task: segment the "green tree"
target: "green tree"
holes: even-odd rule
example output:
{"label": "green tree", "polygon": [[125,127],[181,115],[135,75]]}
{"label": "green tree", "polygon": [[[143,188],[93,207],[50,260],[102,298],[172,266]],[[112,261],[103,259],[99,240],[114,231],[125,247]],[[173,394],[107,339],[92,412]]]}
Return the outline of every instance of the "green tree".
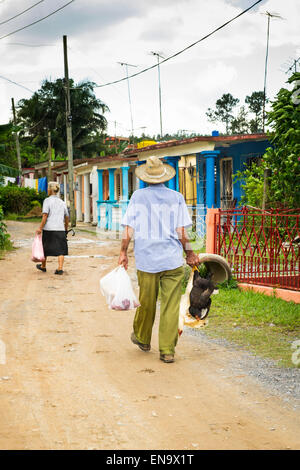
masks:
{"label": "green tree", "polygon": [[300,73],[295,73],[287,80],[292,86],[292,91],[285,88],[280,89],[272,105],[271,111],[267,113],[268,124],[272,130],[269,137],[272,146],[267,149],[260,166],[254,165],[243,172],[238,172],[237,177],[240,181],[245,193],[243,202],[253,205],[262,205],[262,199],[264,170],[268,169],[272,172],[269,181],[269,207],[282,207],[291,209],[300,207],[300,191],[299,187],[300,173]]}
{"label": "green tree", "polygon": [[[46,80],[43,82],[42,86],[31,98],[20,100],[18,104],[19,107],[17,116],[18,122],[23,128],[23,135],[30,137],[31,143],[39,147],[42,151],[46,151],[48,143],[47,140],[48,131],[51,130],[51,135],[52,145],[57,154],[67,155],[66,142],[65,105],[65,91],[63,79],[58,79],[53,82]],[[87,81],[76,84],[70,78],[72,121],[72,132],[74,157],[76,158],[93,156],[99,150],[99,136],[105,129],[107,125],[107,121],[103,114],[109,110],[106,104],[96,97],[94,93],[94,83]]]}
{"label": "green tree", "polygon": [[216,101],[216,110],[209,108],[206,114],[210,122],[221,122],[225,123],[226,127],[226,132],[228,135],[230,128],[230,124],[234,117],[232,112],[235,107],[239,102],[239,99],[235,98],[229,93],[223,94],[221,98]]}
{"label": "green tree", "polygon": [[263,132],[262,131],[262,119],[263,107],[264,95],[263,91],[255,91],[250,95],[246,96],[245,102],[248,106],[250,112],[251,112],[255,115],[254,119],[251,119],[249,124],[251,133]]}
{"label": "green tree", "polygon": [[[11,123],[9,123],[4,125],[0,125],[0,164],[8,166],[15,168],[18,168],[15,139],[13,133],[15,130],[20,131],[20,126],[15,126]],[[28,136],[19,136],[20,149],[21,157],[22,167],[29,167],[45,159],[44,154],[38,146],[31,142],[31,140]],[[6,177],[11,175],[5,174]]]}
{"label": "green tree", "polygon": [[248,133],[249,129],[249,124],[247,120],[247,116],[248,114],[244,106],[241,106],[238,115],[232,119],[230,126],[231,133],[234,134],[244,134]]}
{"label": "green tree", "polygon": [[15,167],[17,168],[17,160],[15,148],[15,141],[13,137],[13,126],[10,122],[9,124],[0,125],[0,164]]}

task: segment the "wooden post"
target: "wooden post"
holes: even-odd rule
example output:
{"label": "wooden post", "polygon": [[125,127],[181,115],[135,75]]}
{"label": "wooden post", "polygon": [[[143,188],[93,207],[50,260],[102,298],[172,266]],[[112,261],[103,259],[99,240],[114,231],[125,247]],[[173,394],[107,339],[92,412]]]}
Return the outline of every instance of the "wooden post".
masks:
{"label": "wooden post", "polygon": [[63,40],[64,61],[65,83],[65,93],[66,115],[66,120],[67,142],[68,164],[68,175],[69,189],[70,211],[70,221],[72,227],[76,226],[76,217],[74,201],[74,187],[73,164],[73,157],[72,134],[72,117],[71,112],[70,91],[69,76],[68,69],[67,46],[67,36],[63,35]]}
{"label": "wooden post", "polygon": [[52,157],[51,138],[51,131],[48,131],[48,184],[51,180],[52,182],[52,169],[51,167]]}
{"label": "wooden post", "polygon": [[[13,134],[15,134],[16,146],[17,159],[18,163],[19,175],[19,186],[21,186],[22,167],[21,162],[20,148],[18,132],[17,131]],[[15,106],[14,102],[14,98],[11,98],[12,104],[13,116],[14,126],[16,126],[17,125],[16,118]]]}

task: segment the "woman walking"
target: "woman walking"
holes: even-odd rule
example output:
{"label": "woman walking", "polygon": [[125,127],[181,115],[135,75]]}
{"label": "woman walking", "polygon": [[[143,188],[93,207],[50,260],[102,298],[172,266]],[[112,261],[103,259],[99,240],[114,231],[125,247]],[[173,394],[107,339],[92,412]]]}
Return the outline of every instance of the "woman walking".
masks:
{"label": "woman walking", "polygon": [[68,255],[67,234],[69,220],[69,216],[66,204],[58,197],[59,189],[59,184],[56,182],[49,182],[48,187],[48,193],[49,197],[44,200],[42,211],[42,220],[40,226],[35,233],[42,234],[42,240],[45,259],[41,264],[36,264],[36,268],[46,273],[46,264],[48,255],[58,257],[58,269],[56,269],[55,274],[62,275],[63,271],[64,256]]}

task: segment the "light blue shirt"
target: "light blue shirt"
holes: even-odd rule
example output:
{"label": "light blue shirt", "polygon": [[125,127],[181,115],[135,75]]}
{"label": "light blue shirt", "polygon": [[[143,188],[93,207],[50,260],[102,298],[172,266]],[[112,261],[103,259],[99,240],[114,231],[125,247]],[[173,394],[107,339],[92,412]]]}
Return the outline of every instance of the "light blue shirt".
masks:
{"label": "light blue shirt", "polygon": [[168,188],[163,184],[155,184],[134,192],[131,198],[126,212],[122,220],[122,226],[128,225],[134,229],[134,250],[137,269],[144,272],[155,273],[175,269],[183,265],[183,249],[177,233],[176,229],[180,227],[187,227],[192,225],[192,221],[189,215],[187,207],[182,194]]}

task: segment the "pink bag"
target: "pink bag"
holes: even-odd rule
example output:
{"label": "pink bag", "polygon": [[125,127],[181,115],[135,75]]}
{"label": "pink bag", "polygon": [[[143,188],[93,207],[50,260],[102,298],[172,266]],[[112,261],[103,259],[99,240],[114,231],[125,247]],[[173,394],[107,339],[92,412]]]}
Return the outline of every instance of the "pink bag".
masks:
{"label": "pink bag", "polygon": [[31,260],[35,262],[40,261],[44,261],[45,257],[44,258],[44,253],[42,241],[42,236],[37,234],[36,233],[32,246],[32,255]]}

